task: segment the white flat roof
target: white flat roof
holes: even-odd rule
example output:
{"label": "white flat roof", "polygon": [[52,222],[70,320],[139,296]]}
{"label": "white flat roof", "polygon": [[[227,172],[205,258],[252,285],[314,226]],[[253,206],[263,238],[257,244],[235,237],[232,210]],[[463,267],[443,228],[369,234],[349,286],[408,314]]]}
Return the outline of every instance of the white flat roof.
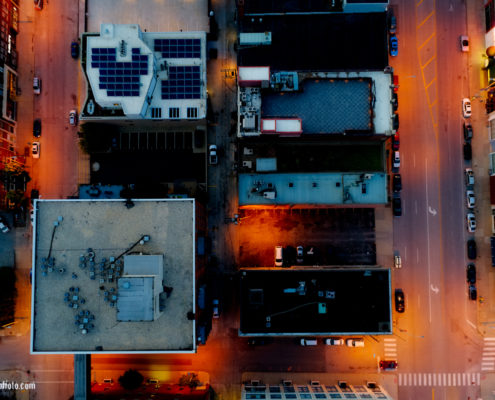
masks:
{"label": "white flat roof", "polygon": [[238,72],[238,81],[270,81],[270,67],[239,67]]}

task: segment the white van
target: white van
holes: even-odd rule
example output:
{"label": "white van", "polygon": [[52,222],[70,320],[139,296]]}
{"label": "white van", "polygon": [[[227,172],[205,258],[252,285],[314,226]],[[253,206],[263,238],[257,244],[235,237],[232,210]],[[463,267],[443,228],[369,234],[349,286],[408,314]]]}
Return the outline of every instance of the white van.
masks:
{"label": "white van", "polygon": [[283,247],[281,246],[276,246],[275,249],[275,266],[278,267],[282,267],[283,265]]}
{"label": "white van", "polygon": [[308,339],[302,338],[300,341],[301,346],[316,346],[318,344],[317,339]]}
{"label": "white van", "polygon": [[352,338],[346,340],[346,345],[350,347],[364,347],[364,339],[360,338]]}

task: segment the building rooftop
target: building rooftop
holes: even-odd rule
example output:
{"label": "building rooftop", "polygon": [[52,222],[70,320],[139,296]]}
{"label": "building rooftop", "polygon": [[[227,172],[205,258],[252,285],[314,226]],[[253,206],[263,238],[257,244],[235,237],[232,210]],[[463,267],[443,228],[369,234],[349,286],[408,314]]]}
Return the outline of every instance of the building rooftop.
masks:
{"label": "building rooftop", "polygon": [[292,205],[296,204],[315,205],[343,205],[384,204],[388,203],[387,194],[387,173],[322,173],[274,173],[252,174],[239,174],[239,206],[262,205]]}
{"label": "building rooftop", "polygon": [[118,111],[129,119],[156,119],[160,120],[201,119],[206,118],[206,32],[142,32],[138,25],[102,24],[100,34],[85,34],[83,43],[86,56],[83,64],[89,84],[88,97],[81,116],[87,119],[95,117],[118,115]]}
{"label": "building rooftop", "polygon": [[364,70],[383,70],[388,64],[388,54],[386,12],[374,13],[289,15],[267,15],[260,18],[245,17],[242,21],[240,32],[271,32],[271,45],[240,47],[238,53],[238,66],[270,66],[272,70],[293,70],[322,71],[349,70],[353,71]]}
{"label": "building rooftop", "polygon": [[389,269],[359,269],[335,268],[301,269],[246,269],[241,271],[241,297],[240,334],[247,336],[287,335],[372,334],[392,334],[391,285]]}
{"label": "building rooftop", "polygon": [[35,353],[128,353],[163,352],[186,353],[195,351],[195,321],[188,318],[188,313],[195,311],[195,201],[191,199],[161,199],[157,200],[132,200],[132,205],[120,200],[36,200],[33,246],[33,290],[31,351]]}
{"label": "building rooftop", "polygon": [[264,15],[274,13],[302,13],[329,12],[342,11],[342,0],[338,0],[333,3],[335,4],[332,8],[332,2],[325,0],[294,0],[290,1],[284,0],[244,0],[244,15],[248,16],[257,15]]}

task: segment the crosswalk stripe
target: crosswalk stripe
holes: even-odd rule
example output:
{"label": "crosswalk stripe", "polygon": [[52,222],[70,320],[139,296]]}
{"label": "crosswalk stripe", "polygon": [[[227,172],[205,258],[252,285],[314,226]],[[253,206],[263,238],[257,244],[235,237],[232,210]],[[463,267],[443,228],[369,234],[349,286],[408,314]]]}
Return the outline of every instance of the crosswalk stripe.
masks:
{"label": "crosswalk stripe", "polygon": [[433,374],[433,386],[434,386],[438,385],[436,383],[437,379],[435,378],[437,378],[436,374]]}
{"label": "crosswalk stripe", "polygon": [[495,341],[495,337],[486,337],[485,336],[484,341]]}
{"label": "crosswalk stripe", "polygon": [[[385,338],[384,341],[387,342],[394,342],[397,340],[394,338]],[[494,339],[495,341],[495,338]]]}
{"label": "crosswalk stripe", "polygon": [[484,371],[492,371],[493,369],[493,367],[483,367],[482,365],[481,370]]}
{"label": "crosswalk stripe", "polygon": [[448,386],[452,386],[451,378],[451,374],[448,374],[447,379],[448,377]]}
{"label": "crosswalk stripe", "polygon": [[484,350],[483,355],[495,355],[495,351],[488,351],[490,352],[485,351]]}
{"label": "crosswalk stripe", "polygon": [[495,357],[482,357],[482,360],[491,361],[495,360]]}
{"label": "crosswalk stripe", "polygon": [[431,386],[431,378],[432,376],[431,375],[433,374],[429,373],[428,376],[428,386]]}

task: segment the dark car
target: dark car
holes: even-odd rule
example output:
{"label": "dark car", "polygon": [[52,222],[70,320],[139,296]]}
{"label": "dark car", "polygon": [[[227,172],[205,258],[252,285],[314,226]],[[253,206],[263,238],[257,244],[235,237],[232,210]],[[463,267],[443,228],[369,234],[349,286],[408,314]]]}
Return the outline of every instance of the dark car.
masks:
{"label": "dark car", "polygon": [[490,239],[491,245],[491,252],[492,266],[495,267],[495,237],[492,236]]}
{"label": "dark car", "polygon": [[399,197],[395,197],[394,199],[393,197],[392,203],[393,215],[396,216],[400,216],[402,215],[402,211],[401,198]]}
{"label": "dark car", "polygon": [[477,298],[477,290],[475,285],[471,284],[469,287],[469,299],[472,300],[476,300]]}
{"label": "dark car", "polygon": [[395,308],[397,312],[402,313],[405,311],[405,302],[404,293],[402,289],[396,289],[395,292]]}
{"label": "dark car", "polygon": [[393,130],[397,131],[398,129],[399,131],[399,114],[394,114],[393,121]]}
{"label": "dark car", "polygon": [[41,119],[35,119],[33,122],[33,136],[38,138],[39,137],[41,136],[41,127],[42,127],[41,123]]}
{"label": "dark car", "polygon": [[399,135],[398,133],[394,133],[396,134],[392,136],[392,149],[395,151],[399,151],[400,146],[400,142]]}
{"label": "dark car", "polygon": [[394,174],[393,177],[393,192],[400,192],[402,189],[401,175],[399,174]]}
{"label": "dark car", "polygon": [[79,56],[79,43],[75,41],[74,40],[71,44],[71,57],[75,59],[77,59]]}
{"label": "dark car", "polygon": [[464,139],[467,141],[471,140],[473,136],[473,130],[471,124],[469,123],[464,122],[463,127]]}
{"label": "dark car", "polygon": [[468,142],[464,142],[463,149],[464,160],[469,161],[472,159],[472,151],[471,144]]}
{"label": "dark car", "polygon": [[392,107],[394,112],[398,110],[398,95],[397,93],[393,93],[392,96],[392,101],[391,99]]}
{"label": "dark car", "polygon": [[257,338],[252,338],[248,339],[248,345],[253,346],[265,345],[269,344],[273,342],[273,338],[265,337],[261,337]]}
{"label": "dark car", "polygon": [[391,34],[395,34],[396,32],[397,27],[396,18],[394,15],[391,15],[389,19],[389,33]]}
{"label": "dark car", "polygon": [[470,263],[467,267],[467,282],[472,284],[476,283],[476,268],[474,264]]}
{"label": "dark car", "polygon": [[385,370],[393,370],[397,369],[398,365],[398,364],[396,361],[392,360],[380,360],[379,366],[380,364],[380,369]]}
{"label": "dark car", "polygon": [[472,260],[476,259],[477,255],[477,248],[476,243],[474,239],[469,239],[467,242],[467,252],[468,258]]}

